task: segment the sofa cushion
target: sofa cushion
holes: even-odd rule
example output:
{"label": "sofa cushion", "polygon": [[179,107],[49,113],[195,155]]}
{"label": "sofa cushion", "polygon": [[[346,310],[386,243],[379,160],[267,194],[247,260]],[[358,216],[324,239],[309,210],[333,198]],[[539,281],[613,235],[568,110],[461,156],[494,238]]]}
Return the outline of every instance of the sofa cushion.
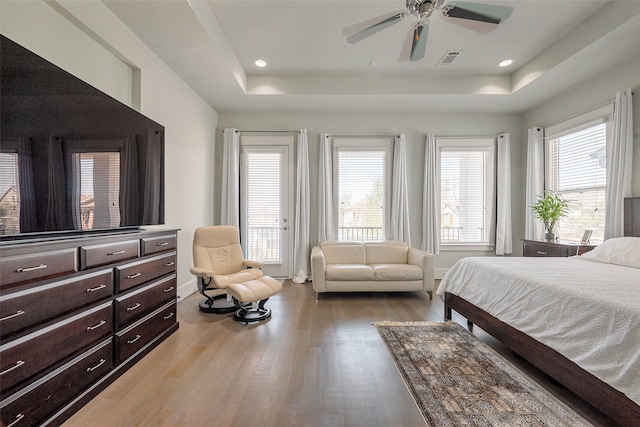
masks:
{"label": "sofa cushion", "polygon": [[383,242],[368,242],[364,244],[366,252],[366,264],[407,264],[408,260],[408,251],[409,247],[405,242],[395,241],[385,241]]}
{"label": "sofa cushion", "polygon": [[358,281],[371,280],[375,279],[374,271],[371,267],[363,264],[327,264],[325,272],[325,276],[326,280]]}
{"label": "sofa cushion", "polygon": [[324,241],[319,244],[324,254],[325,258],[327,264],[366,264],[366,258],[364,245],[360,242],[348,242]]}
{"label": "sofa cushion", "polygon": [[405,264],[375,264],[371,266],[374,272],[376,282],[377,281],[398,281],[421,280],[423,279],[423,270],[417,266]]}

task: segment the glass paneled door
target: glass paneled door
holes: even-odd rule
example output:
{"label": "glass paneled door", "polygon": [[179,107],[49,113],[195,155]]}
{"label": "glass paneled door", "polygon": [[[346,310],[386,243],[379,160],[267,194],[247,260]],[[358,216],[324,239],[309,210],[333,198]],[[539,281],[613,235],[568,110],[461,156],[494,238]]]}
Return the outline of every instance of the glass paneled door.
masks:
{"label": "glass paneled door", "polygon": [[268,136],[241,137],[241,161],[240,165],[241,183],[241,243],[246,258],[266,262],[263,270],[266,275],[278,277],[289,277],[292,256],[293,218],[291,210],[292,186],[293,138]]}

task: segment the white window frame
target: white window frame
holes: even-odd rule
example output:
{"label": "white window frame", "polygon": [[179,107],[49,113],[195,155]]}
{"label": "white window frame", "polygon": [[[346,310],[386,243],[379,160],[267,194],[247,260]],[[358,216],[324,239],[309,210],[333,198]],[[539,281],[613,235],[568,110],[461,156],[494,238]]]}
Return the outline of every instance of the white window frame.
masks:
{"label": "white window frame", "polygon": [[[545,183],[544,185],[545,191],[553,191],[552,184],[551,169],[550,165],[551,161],[551,151],[548,146],[553,141],[564,136],[602,124],[606,125],[606,137],[605,147],[609,146],[612,136],[612,128],[611,124],[613,116],[613,103],[596,108],[592,109],[584,113],[569,118],[546,128],[545,132],[544,155],[544,169]],[[606,181],[605,183],[605,195],[606,193]],[[596,238],[595,242],[600,242]]]}
{"label": "white window frame", "polygon": [[332,141],[333,165],[333,186],[336,235],[339,236],[339,185],[340,181],[339,172],[339,151],[385,151],[384,174],[384,197],[383,220],[383,233],[384,239],[389,239],[390,221],[391,191],[391,185],[393,154],[393,149],[394,137],[334,137]]}
{"label": "white window frame", "polygon": [[441,180],[441,165],[442,151],[483,151],[487,153],[487,163],[485,179],[486,196],[486,215],[487,241],[475,243],[471,242],[440,242],[440,250],[444,252],[451,251],[493,251],[495,247],[496,215],[496,141],[495,137],[435,137],[436,149],[436,157],[438,200],[440,202]]}

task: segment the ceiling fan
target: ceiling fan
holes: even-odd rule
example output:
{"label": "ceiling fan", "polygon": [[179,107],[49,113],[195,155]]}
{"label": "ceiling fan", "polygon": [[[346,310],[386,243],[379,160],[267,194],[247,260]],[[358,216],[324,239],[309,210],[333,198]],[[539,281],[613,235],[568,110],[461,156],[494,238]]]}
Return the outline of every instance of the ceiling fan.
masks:
{"label": "ceiling fan", "polygon": [[444,5],[446,0],[406,0],[406,9],[396,13],[347,37],[347,41],[352,44],[360,41],[412,15],[418,19],[411,30],[413,34],[411,45],[410,62],[418,61],[425,56],[427,37],[429,26],[429,18],[436,13],[446,17],[457,18],[471,22],[482,23],[492,29],[511,15],[512,7],[464,2],[452,2]]}

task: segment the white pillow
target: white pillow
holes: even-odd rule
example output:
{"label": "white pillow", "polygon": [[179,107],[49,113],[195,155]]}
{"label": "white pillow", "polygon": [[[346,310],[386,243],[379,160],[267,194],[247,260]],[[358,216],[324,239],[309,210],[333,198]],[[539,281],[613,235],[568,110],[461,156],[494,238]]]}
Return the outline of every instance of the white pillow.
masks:
{"label": "white pillow", "polygon": [[581,255],[581,258],[592,261],[600,262],[638,268],[640,268],[640,237],[620,237],[618,238],[612,238],[605,241],[592,250]]}

